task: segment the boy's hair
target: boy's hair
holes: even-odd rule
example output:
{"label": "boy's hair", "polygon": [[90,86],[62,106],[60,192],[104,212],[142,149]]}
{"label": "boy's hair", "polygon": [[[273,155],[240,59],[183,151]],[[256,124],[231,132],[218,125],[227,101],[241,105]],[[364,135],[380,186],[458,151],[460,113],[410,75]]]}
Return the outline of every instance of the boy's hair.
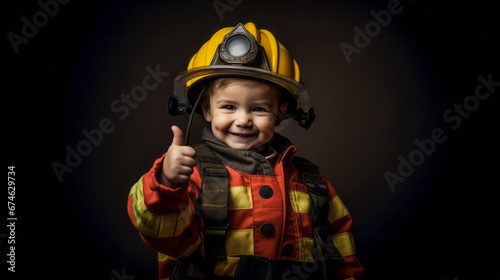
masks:
{"label": "boy's hair", "polygon": [[247,86],[264,85],[268,87],[267,92],[271,94],[273,92],[277,92],[278,102],[281,106],[283,100],[281,91],[277,88],[269,84],[255,80],[246,78],[234,77],[222,77],[220,78],[212,79],[206,87],[202,92],[201,101],[200,99],[201,105],[202,110],[208,110],[210,107],[210,98],[213,94],[215,90],[219,89],[223,89],[228,86],[235,83],[241,85]]}

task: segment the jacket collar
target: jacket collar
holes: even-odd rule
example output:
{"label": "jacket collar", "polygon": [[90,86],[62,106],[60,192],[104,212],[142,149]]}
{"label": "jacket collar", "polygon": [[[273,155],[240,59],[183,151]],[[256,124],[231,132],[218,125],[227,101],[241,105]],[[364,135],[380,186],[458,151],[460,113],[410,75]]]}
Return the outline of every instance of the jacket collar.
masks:
{"label": "jacket collar", "polygon": [[[225,165],[233,169],[247,174],[256,175],[263,175],[274,176],[273,168],[268,160],[260,154],[251,150],[237,150],[231,148],[226,144],[217,139],[213,134],[210,127],[204,127],[201,137],[204,142]],[[290,163],[296,151],[296,148],[287,138],[275,133],[269,144],[277,151],[278,160],[286,164]]]}

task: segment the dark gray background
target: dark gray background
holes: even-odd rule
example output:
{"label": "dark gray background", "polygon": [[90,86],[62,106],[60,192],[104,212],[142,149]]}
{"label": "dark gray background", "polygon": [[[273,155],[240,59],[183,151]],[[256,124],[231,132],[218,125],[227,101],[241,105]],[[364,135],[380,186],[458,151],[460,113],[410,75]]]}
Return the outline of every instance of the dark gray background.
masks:
{"label": "dark gray background", "polygon": [[[300,64],[303,80],[311,95],[310,106],[316,108],[317,120],[307,132],[292,121],[279,130],[299,147],[298,153],[319,165],[351,212],[358,255],[366,270],[366,279],[477,279],[496,275],[500,232],[498,225],[498,144],[500,123],[497,108],[499,88],[455,130],[443,118],[444,112],[474,93],[480,75],[500,82],[498,11],[485,1],[447,4],[428,1],[400,1],[403,8],[359,54],[353,54],[351,64],[347,62],[338,45],[343,41],[353,45],[355,25],[362,29],[373,19],[369,11],[386,9],[388,1],[242,1],[220,19],[211,1],[72,1],[59,7],[59,12],[15,53],[6,36],[10,31],[21,35],[22,17],[31,18],[40,8],[36,1],[19,1],[1,9],[4,20],[4,91],[7,95],[4,154],[8,165],[16,165],[17,273],[8,277],[44,276],[77,279],[116,279],[124,272],[131,279],[154,279],[157,274],[156,253],[143,243],[127,216],[126,205],[129,189],[167,149],[171,141],[170,125],[176,124],[185,129],[187,121],[182,117],[168,116],[166,108],[175,76],[185,69],[192,55],[220,28],[253,21],[258,27],[270,30]],[[387,171],[397,173],[399,154],[405,158],[416,148],[414,140],[428,138],[434,128],[443,128],[448,138],[392,193],[383,174]],[[75,148],[85,137],[80,131],[96,129],[103,118],[111,119],[116,128],[104,138],[60,183],[50,165],[55,161],[65,163],[66,145]],[[148,65],[155,68],[171,74],[122,120],[110,109],[111,102],[141,83]],[[197,119],[191,142],[196,142],[203,122]],[[6,239],[2,238],[2,261],[6,258]]]}

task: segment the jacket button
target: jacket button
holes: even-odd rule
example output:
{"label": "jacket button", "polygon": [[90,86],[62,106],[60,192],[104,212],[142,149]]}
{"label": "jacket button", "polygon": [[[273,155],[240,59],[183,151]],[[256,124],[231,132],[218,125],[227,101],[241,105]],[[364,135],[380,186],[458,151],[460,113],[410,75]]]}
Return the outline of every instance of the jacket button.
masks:
{"label": "jacket button", "polygon": [[261,232],[264,234],[268,235],[274,233],[275,229],[273,225],[269,223],[268,223],[261,225]]}
{"label": "jacket button", "polygon": [[265,185],[260,188],[259,193],[262,198],[267,199],[271,198],[273,195],[273,191],[271,187],[267,185]]}
{"label": "jacket button", "polygon": [[292,244],[288,244],[284,246],[282,254],[284,255],[282,256],[288,257],[292,254],[293,250],[293,246]]}

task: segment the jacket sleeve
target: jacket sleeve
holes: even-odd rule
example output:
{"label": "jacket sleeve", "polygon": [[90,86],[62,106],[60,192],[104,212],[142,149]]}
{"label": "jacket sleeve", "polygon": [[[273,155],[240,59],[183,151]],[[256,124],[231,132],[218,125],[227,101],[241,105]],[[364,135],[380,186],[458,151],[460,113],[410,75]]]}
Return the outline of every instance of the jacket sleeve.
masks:
{"label": "jacket sleeve", "polygon": [[191,178],[189,184],[170,188],[160,184],[158,179],[161,175],[163,161],[165,154],[162,157],[156,160],[151,170],[142,176],[139,180],[131,189],[128,198],[127,210],[130,218],[145,243],[159,252],[175,259],[187,256],[194,252],[201,242],[199,231],[201,222],[199,216],[195,214],[196,207],[198,200],[198,187],[201,181],[196,166]]}
{"label": "jacket sleeve", "polygon": [[328,219],[331,225],[332,234],[331,237],[334,244],[344,258],[342,266],[339,270],[338,279],[361,279],[363,276],[363,268],[361,264],[355,256],[356,252],[353,236],[350,230],[352,219],[347,209],[329,182],[324,178],[325,183],[329,189],[329,214]]}

